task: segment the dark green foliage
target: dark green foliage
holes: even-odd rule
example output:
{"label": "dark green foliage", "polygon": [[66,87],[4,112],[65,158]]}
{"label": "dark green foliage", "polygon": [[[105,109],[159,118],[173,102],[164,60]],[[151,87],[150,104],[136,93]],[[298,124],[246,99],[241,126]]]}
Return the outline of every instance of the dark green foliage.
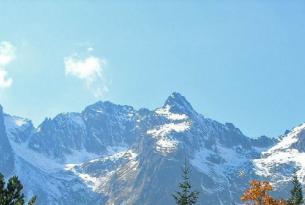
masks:
{"label": "dark green foliage", "polygon": [[302,205],[304,203],[302,191],[302,186],[297,177],[296,173],[294,173],[292,180],[293,187],[290,192],[290,198],[288,200],[288,205]]}
{"label": "dark green foliage", "polygon": [[28,203],[28,205],[34,205],[36,201],[36,200],[37,199],[35,195],[34,197],[32,197]]}
{"label": "dark green foliage", "polygon": [[[25,203],[24,197],[25,199],[25,197],[23,193],[23,186],[19,180],[17,176],[15,176],[9,179],[6,185],[5,182],[4,177],[0,172],[0,205],[24,205]],[[36,201],[36,197],[33,197],[28,203],[28,205],[34,205],[35,201]]]}
{"label": "dark green foliage", "polygon": [[4,204],[5,192],[4,188],[5,188],[4,176],[0,173],[0,205]]}
{"label": "dark green foliage", "polygon": [[176,202],[176,204],[181,205],[191,205],[196,203],[198,199],[199,195],[199,192],[195,191],[191,191],[192,186],[189,179],[190,169],[186,161],[185,162],[184,166],[182,170],[183,176],[182,174],[183,181],[180,183],[179,184],[180,191],[177,191],[173,196]]}

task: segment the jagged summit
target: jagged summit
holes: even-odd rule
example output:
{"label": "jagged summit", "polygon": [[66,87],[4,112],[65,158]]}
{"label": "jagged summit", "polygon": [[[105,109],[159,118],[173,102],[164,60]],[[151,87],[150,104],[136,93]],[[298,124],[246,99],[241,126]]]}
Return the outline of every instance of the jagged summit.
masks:
{"label": "jagged summit", "polygon": [[164,104],[163,107],[169,107],[169,110],[174,113],[180,113],[192,115],[195,112],[192,106],[187,100],[184,96],[177,92],[173,92],[167,99]]}
{"label": "jagged summit", "polygon": [[302,153],[305,153],[305,123],[302,123],[302,124],[292,129],[286,136],[294,136],[294,140],[291,141],[293,141],[290,146],[291,149],[295,149]]}
{"label": "jagged summit", "polygon": [[99,101],[91,105],[87,106],[83,112],[93,111],[94,112],[101,112],[99,113],[106,112],[114,112],[119,110],[130,111],[134,110],[134,108],[132,106],[116,104],[109,101]]}
{"label": "jagged summit", "polygon": [[284,183],[285,181],[289,181],[289,177],[290,177],[293,171],[296,171],[300,181],[305,184],[305,157],[305,123],[303,123],[280,137],[277,143],[265,152],[263,152],[261,158],[254,161],[256,168],[256,172],[261,175],[268,177],[274,182],[278,182],[278,184]]}
{"label": "jagged summit", "polygon": [[[299,126],[288,133],[280,141],[274,140],[264,136],[256,139],[250,139],[231,123],[222,124],[211,119],[205,118],[194,110],[191,105],[181,93],[174,92],[167,99],[163,106],[154,110],[150,110],[145,108],[137,110],[130,106],[117,104],[107,101],[100,101],[88,106],[81,112],[62,113],[53,118],[48,118],[37,128],[33,127],[28,120],[3,113],[0,105],[0,171],[8,175],[17,174],[24,183],[28,193],[36,193],[40,204],[53,205],[60,205],[73,204],[77,205],[120,204],[132,205],[153,204],[170,204],[173,200],[171,196],[163,193],[173,193],[176,187],[176,183],[180,178],[180,167],[185,158],[189,158],[193,176],[194,187],[203,194],[200,203],[213,204],[218,205],[239,202],[239,198],[249,180],[270,174],[275,177],[278,165],[296,162],[299,165],[304,165],[300,173],[305,173],[304,152],[300,149],[304,147],[305,126]],[[287,171],[284,165],[279,176]],[[163,188],[154,190],[155,186]],[[245,173],[242,178],[239,173]],[[259,160],[262,153],[264,158]]]}

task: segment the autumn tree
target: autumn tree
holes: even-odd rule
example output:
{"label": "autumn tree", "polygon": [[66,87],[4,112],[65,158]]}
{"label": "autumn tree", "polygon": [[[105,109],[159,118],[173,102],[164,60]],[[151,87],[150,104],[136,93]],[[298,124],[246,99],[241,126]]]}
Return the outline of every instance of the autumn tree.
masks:
{"label": "autumn tree", "polygon": [[250,188],[244,192],[241,198],[241,201],[245,202],[249,202],[245,204],[252,205],[285,205],[287,204],[285,200],[280,199],[280,200],[275,199],[269,195],[269,192],[273,190],[272,186],[271,185],[268,181],[262,181],[254,180],[250,182]]}

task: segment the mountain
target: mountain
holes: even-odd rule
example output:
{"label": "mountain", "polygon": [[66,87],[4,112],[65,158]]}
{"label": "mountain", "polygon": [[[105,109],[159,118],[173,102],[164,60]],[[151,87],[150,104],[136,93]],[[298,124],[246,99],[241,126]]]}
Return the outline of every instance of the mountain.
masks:
{"label": "mountain", "polygon": [[280,193],[284,193],[287,188],[287,183],[291,178],[291,177],[295,171],[299,180],[305,185],[305,123],[294,128],[290,131],[288,131],[283,135],[279,137],[279,142],[266,151],[262,153],[261,158],[254,160],[254,164],[256,169],[256,173],[269,179],[270,179],[277,188]]}
{"label": "mountain", "polygon": [[2,106],[0,106],[0,165],[1,169],[0,169],[3,174],[7,175],[13,171],[14,169],[14,156],[13,151],[9,142],[6,132],[6,128],[4,124],[4,116]]}
{"label": "mountain", "polygon": [[[304,148],[302,140],[304,127],[296,128],[279,139],[271,139],[265,136],[255,139],[246,136],[236,127],[231,123],[223,124],[205,117],[196,111],[188,101],[180,93],[172,93],[162,107],[152,110],[144,108],[137,110],[130,106],[118,105],[108,102],[98,102],[87,107],[81,113],[62,113],[51,119],[46,119],[36,128],[32,125],[31,121],[20,117],[13,116],[0,112],[0,169],[7,177],[16,174],[20,177],[26,188],[26,195],[38,195],[38,204],[45,205],[89,204],[126,205],[174,204],[172,193],[177,189],[177,185],[181,178],[181,167],[185,159],[189,161],[192,171],[191,178],[194,188],[201,192],[199,204],[213,204],[217,205],[239,203],[239,198],[242,192],[247,186],[250,179],[258,178],[262,179],[271,176],[277,179],[275,174],[287,173],[288,177],[295,164],[301,163],[301,155]],[[295,156],[292,161],[281,161],[277,153]],[[283,183],[278,185],[279,189],[287,185]],[[278,164],[283,165],[283,169],[278,170]],[[274,161],[273,157],[279,159]]]}

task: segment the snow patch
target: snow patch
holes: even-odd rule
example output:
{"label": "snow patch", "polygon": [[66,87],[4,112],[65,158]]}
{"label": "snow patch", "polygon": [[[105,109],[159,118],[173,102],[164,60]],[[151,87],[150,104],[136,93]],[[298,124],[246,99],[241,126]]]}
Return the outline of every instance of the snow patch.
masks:
{"label": "snow patch", "polygon": [[244,154],[245,153],[241,153],[237,152],[238,146],[230,148],[224,147],[219,144],[218,144],[216,149],[215,150],[215,151],[204,148],[195,153],[193,159],[190,160],[190,163],[195,167],[201,172],[206,174],[212,177],[216,176],[220,176],[219,178],[214,180],[220,180],[220,177],[226,178],[226,172],[232,168],[237,169],[242,166],[243,166],[247,159]]}
{"label": "snow patch", "polygon": [[271,148],[268,152],[273,152],[277,150],[281,150],[289,148],[291,145],[298,141],[298,137],[299,133],[305,129],[305,123],[301,125],[297,127],[296,127],[283,138],[278,144]]}
{"label": "snow patch", "polygon": [[23,127],[29,123],[29,120],[22,118],[14,116],[6,115],[4,115],[4,122],[7,133],[9,134],[14,131]]}
{"label": "snow patch", "polygon": [[184,120],[188,119],[187,115],[183,114],[178,114],[170,112],[170,107],[171,109],[170,105],[166,105],[165,107],[157,109],[155,112],[156,113],[159,115],[166,117],[167,119],[174,120]]}
{"label": "snow patch", "polygon": [[107,149],[106,147],[108,154],[106,155],[112,155],[119,152],[126,152],[128,150],[128,146],[124,144],[123,145],[115,146],[107,146]]}
{"label": "snow patch", "polygon": [[66,154],[65,157],[65,163],[68,164],[77,164],[99,157],[99,156],[93,153],[90,153],[88,152],[84,149],[80,150],[71,150],[73,151],[69,154]]}
{"label": "snow patch", "polygon": [[150,130],[147,131],[147,134],[151,135],[156,138],[161,138],[165,137],[169,134],[173,132],[183,132],[189,129],[190,127],[190,123],[188,122],[183,122],[179,123],[171,123],[165,124],[154,129]]}
{"label": "snow patch", "polygon": [[12,140],[11,139],[10,143],[15,154],[20,158],[26,161],[35,167],[47,173],[52,173],[57,172],[63,169],[64,167],[63,165],[49,158],[42,154],[29,149],[25,143],[19,144],[21,143],[17,143]]}
{"label": "snow patch", "polygon": [[16,119],[15,124],[19,127],[20,127],[26,124],[28,122],[24,119]]}
{"label": "snow patch", "polygon": [[172,139],[166,138],[162,138],[158,140],[157,139],[156,146],[156,150],[162,153],[169,153],[173,152],[176,148],[178,144],[178,141]]}
{"label": "snow patch", "polygon": [[283,165],[295,164],[300,169],[296,172],[300,179],[305,185],[305,180],[304,176],[305,172],[305,153],[300,151],[291,147],[291,146],[299,140],[299,135],[305,128],[305,123],[295,128],[285,136],[282,139],[279,143],[268,150],[262,153],[262,157],[259,159],[254,159],[253,162],[257,174],[266,177],[278,178],[277,181],[286,181],[291,178],[287,177],[282,173],[275,173],[273,168]]}
{"label": "snow patch", "polygon": [[[99,176],[97,175],[93,176],[89,174],[85,173],[83,173],[78,169],[77,168],[82,166],[82,164],[66,164],[65,166],[65,170],[73,172],[76,176],[80,178],[85,184],[95,192],[105,192],[107,185],[113,175],[117,172],[119,168],[116,170],[109,170],[105,172],[105,174]],[[114,161],[118,160],[123,157],[128,159],[128,163],[126,164],[130,169],[132,171],[136,171],[139,163],[138,164],[137,157],[139,155],[132,150],[125,150],[127,151],[122,151],[112,154],[112,155],[100,158],[89,161],[89,163],[94,163],[99,162],[103,163],[109,160]]]}
{"label": "snow patch", "polygon": [[189,129],[191,124],[189,123],[191,122],[183,121],[185,122],[175,123],[169,123],[147,131],[147,134],[150,135],[157,140],[156,143],[156,149],[158,152],[165,153],[169,153],[173,152],[176,148],[178,144],[178,141],[174,139],[169,135],[174,132],[180,133],[178,132],[183,132]]}

